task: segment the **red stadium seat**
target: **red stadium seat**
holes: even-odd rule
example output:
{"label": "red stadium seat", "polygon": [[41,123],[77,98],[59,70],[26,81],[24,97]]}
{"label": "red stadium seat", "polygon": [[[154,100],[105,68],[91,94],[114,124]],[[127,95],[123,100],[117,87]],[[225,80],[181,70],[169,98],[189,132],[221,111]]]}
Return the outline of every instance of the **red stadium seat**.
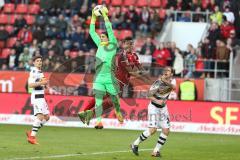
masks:
{"label": "red stadium seat", "polygon": [[11,25],[7,25],[6,27],[5,25],[5,30],[9,32],[7,33],[12,33],[14,31],[14,27]]}
{"label": "red stadium seat", "polygon": [[163,8],[167,8],[166,7],[168,3],[168,0],[161,0],[161,5]]}
{"label": "red stadium seat", "polygon": [[166,15],[166,10],[164,9],[160,9],[159,11],[159,15],[160,19],[165,19]]}
{"label": "red stadium seat", "polygon": [[206,0],[202,0],[202,8],[205,9],[206,9],[208,5],[208,1]]}
{"label": "red stadium seat", "polygon": [[133,35],[131,30],[122,30],[120,35],[119,38],[121,40],[122,40],[128,37],[132,37]]}
{"label": "red stadium seat", "polygon": [[15,9],[15,5],[11,3],[7,3],[9,4],[5,4],[4,7],[4,13],[13,13]]}
{"label": "red stadium seat", "polygon": [[161,5],[161,0],[151,0],[149,4],[150,7],[160,7]]}
{"label": "red stadium seat", "polygon": [[30,25],[34,24],[35,20],[35,16],[29,15],[25,15],[24,17],[27,22],[28,25]]}
{"label": "red stadium seat", "polygon": [[115,7],[110,6],[108,9],[109,11],[108,15],[111,16],[114,11],[115,11]]}
{"label": "red stadium seat", "polygon": [[10,19],[9,24],[14,24],[15,20],[16,19],[18,15],[12,14],[11,14],[9,19],[9,21]]}
{"label": "red stadium seat", "polygon": [[148,5],[148,0],[138,0],[137,2],[137,6],[140,7],[144,7]]}
{"label": "red stadium seat", "polygon": [[72,58],[76,58],[78,56],[78,52],[77,51],[74,51],[70,52],[70,57]]}
{"label": "red stadium seat", "polygon": [[5,41],[0,41],[0,49],[3,48],[5,48]]}
{"label": "red stadium seat", "polygon": [[6,48],[2,50],[1,58],[7,58],[10,53],[11,50],[8,48]]}
{"label": "red stadium seat", "polygon": [[136,4],[136,0],[124,0],[124,5],[127,6],[135,5]]}
{"label": "red stadium seat", "polygon": [[7,47],[12,48],[15,44],[17,40],[17,37],[11,37],[13,38],[9,38],[7,42]]}
{"label": "red stadium seat", "polygon": [[121,12],[125,13],[128,12],[129,9],[126,7],[121,7]]}
{"label": "red stadium seat", "polygon": [[33,5],[29,5],[29,10],[27,11],[31,14],[38,14],[40,10],[40,6],[36,4],[31,4]]}
{"label": "red stadium seat", "polygon": [[0,24],[7,24],[8,22],[8,16],[5,14],[0,14]]}
{"label": "red stadium seat", "polygon": [[23,14],[28,12],[28,5],[24,4],[18,4],[16,8],[16,13],[22,13]]}
{"label": "red stadium seat", "polygon": [[[110,0],[105,0],[106,4],[110,4]],[[102,1],[104,0],[98,0],[98,4],[102,4]]]}
{"label": "red stadium seat", "polygon": [[121,6],[123,3],[123,1],[121,0],[112,0],[111,2],[112,6]]}
{"label": "red stadium seat", "polygon": [[135,10],[136,11],[139,16],[141,12],[141,8],[136,7]]}
{"label": "red stadium seat", "polygon": [[120,31],[118,30],[114,30],[114,34],[117,39],[120,39]]}

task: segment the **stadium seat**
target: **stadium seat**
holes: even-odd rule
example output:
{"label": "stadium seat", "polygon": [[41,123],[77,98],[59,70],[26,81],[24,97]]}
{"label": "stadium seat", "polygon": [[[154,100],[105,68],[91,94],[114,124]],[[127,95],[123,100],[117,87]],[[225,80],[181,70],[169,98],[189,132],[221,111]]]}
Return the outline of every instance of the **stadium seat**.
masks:
{"label": "stadium seat", "polygon": [[[110,0],[105,0],[106,4],[110,4]],[[98,0],[98,4],[102,4],[102,1],[104,0]]]}
{"label": "stadium seat", "polygon": [[0,49],[5,48],[5,41],[0,41]]}
{"label": "stadium seat", "polygon": [[123,3],[123,1],[121,0],[112,0],[111,2],[112,6],[121,6]]}
{"label": "stadium seat", "polygon": [[132,35],[133,35],[131,30],[122,30],[120,34],[119,39],[122,40],[126,38],[127,37],[132,37]]}
{"label": "stadium seat", "polygon": [[28,5],[24,4],[18,4],[16,8],[16,13],[20,13],[23,14],[28,12]]}
{"label": "stadium seat", "polygon": [[124,0],[124,3],[122,3],[126,6],[136,5],[134,4],[136,4],[136,0]]}
{"label": "stadium seat", "polygon": [[129,9],[126,7],[121,7],[121,12],[125,13],[128,12]]}
{"label": "stadium seat", "polygon": [[78,56],[78,52],[77,51],[74,51],[70,52],[70,57],[72,58],[76,58]]}
{"label": "stadium seat", "polygon": [[11,3],[7,3],[9,4],[5,4],[4,7],[4,13],[13,13],[15,9],[15,5]]}
{"label": "stadium seat", "polygon": [[208,5],[208,1],[206,0],[202,0],[202,8],[205,9],[206,9]]}
{"label": "stadium seat", "polygon": [[148,6],[148,0],[138,0],[137,2],[137,6],[140,7],[144,7]]}
{"label": "stadium seat", "polygon": [[161,5],[161,0],[151,0],[149,4],[150,7],[160,7]]}
{"label": "stadium seat", "polygon": [[160,19],[165,19],[166,15],[166,10],[164,9],[160,9],[159,11],[159,15]]}
{"label": "stadium seat", "polygon": [[9,32],[7,33],[12,33],[14,31],[14,27],[11,25],[7,25],[6,27],[5,25],[5,30]]}
{"label": "stadium seat", "polygon": [[111,16],[114,11],[115,11],[115,7],[110,6],[108,9],[109,11],[108,15]]}
{"label": "stadium seat", "polygon": [[17,37],[11,37],[13,38],[9,38],[7,41],[7,47],[12,48],[15,44],[17,40]]}
{"label": "stadium seat", "polygon": [[10,53],[11,50],[8,48],[6,48],[2,50],[1,58],[7,58]]}
{"label": "stadium seat", "polygon": [[5,14],[0,14],[0,24],[7,24],[8,22],[8,16]]}
{"label": "stadium seat", "polygon": [[18,15],[12,14],[11,13],[9,20],[9,24],[14,24],[15,20],[16,19]]}
{"label": "stadium seat", "polygon": [[139,16],[141,12],[141,8],[137,7],[136,6],[135,11],[136,11]]}
{"label": "stadium seat", "polygon": [[30,25],[34,24],[35,20],[35,16],[29,15],[25,15],[24,17],[27,22],[28,25]]}
{"label": "stadium seat", "polygon": [[120,39],[120,31],[118,30],[114,30],[114,34],[117,39]]}
{"label": "stadium seat", "polygon": [[161,0],[161,5],[163,8],[167,8],[166,7],[168,3],[168,0]]}
{"label": "stadium seat", "polygon": [[29,12],[31,14],[38,14],[40,10],[40,6],[36,4],[31,4],[33,5],[29,5],[28,13]]}

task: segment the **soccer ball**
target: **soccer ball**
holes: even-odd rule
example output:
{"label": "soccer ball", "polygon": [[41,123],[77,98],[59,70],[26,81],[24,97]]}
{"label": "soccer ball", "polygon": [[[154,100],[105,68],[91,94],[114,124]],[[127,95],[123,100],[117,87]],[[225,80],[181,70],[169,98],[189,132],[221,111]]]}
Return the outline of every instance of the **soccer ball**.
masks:
{"label": "soccer ball", "polygon": [[104,11],[107,15],[108,11],[108,10],[105,6],[101,5],[97,5],[93,10],[94,14],[97,16],[102,16],[102,12]]}

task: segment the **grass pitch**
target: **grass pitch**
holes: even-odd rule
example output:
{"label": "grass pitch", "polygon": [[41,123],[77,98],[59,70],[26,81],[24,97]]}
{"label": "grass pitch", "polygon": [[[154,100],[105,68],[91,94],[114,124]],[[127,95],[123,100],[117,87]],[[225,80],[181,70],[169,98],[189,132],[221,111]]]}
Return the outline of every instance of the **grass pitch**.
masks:
{"label": "grass pitch", "polygon": [[4,125],[0,125],[0,160],[26,160],[33,159],[62,160],[149,160],[153,159],[170,160],[240,160],[240,136],[215,135],[199,134],[173,133],[169,136],[167,142],[162,151],[162,158],[152,158],[150,155],[156,143],[159,133],[154,136],[149,138],[148,140],[141,144],[140,149],[147,149],[140,152],[140,156],[136,156],[131,153],[128,145],[140,135],[141,131],[113,130],[100,130],[81,128],[44,127],[39,132],[38,138],[40,145],[29,145],[26,140],[25,131],[30,129],[32,126]]}

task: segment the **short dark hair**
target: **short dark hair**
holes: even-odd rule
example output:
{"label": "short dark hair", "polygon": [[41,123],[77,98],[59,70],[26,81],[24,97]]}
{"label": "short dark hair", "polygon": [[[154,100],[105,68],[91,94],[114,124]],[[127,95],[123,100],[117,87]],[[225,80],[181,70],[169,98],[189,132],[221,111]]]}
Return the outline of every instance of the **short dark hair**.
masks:
{"label": "short dark hair", "polygon": [[104,31],[100,34],[103,34],[107,36],[107,38],[109,38],[108,35],[109,34],[105,31]]}
{"label": "short dark hair", "polygon": [[35,56],[32,58],[33,62],[37,59],[39,59],[39,58],[43,60],[43,57],[41,56]]}
{"label": "short dark hair", "polygon": [[122,41],[126,42],[124,41],[132,41],[134,39],[131,37],[127,37]]}

